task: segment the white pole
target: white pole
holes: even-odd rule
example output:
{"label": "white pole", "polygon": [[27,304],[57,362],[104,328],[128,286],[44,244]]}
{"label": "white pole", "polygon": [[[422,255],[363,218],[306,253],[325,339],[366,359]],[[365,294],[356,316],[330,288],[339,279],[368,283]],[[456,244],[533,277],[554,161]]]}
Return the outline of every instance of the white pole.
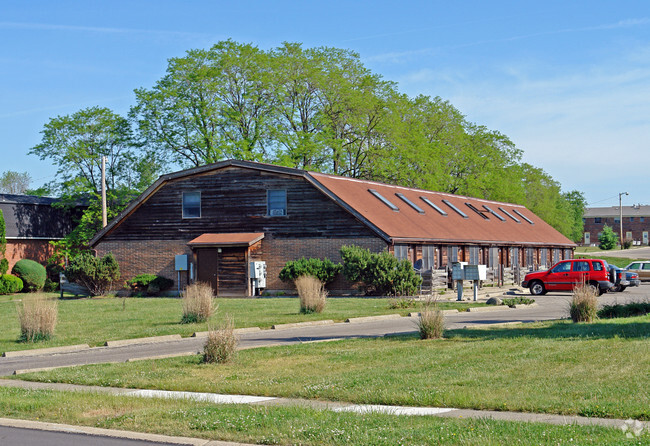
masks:
{"label": "white pole", "polygon": [[106,191],[106,180],[105,171],[106,157],[102,155],[101,179],[101,190],[102,198],[101,196],[102,204],[102,227],[107,227],[107,214]]}

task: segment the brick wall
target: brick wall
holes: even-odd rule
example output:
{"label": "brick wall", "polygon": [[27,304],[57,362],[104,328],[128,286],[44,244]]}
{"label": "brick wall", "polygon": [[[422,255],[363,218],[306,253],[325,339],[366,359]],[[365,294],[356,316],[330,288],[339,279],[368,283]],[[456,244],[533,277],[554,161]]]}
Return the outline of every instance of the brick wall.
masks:
{"label": "brick wall", "polygon": [[[620,222],[615,222],[613,217],[602,217],[600,223],[595,223],[595,217],[590,217],[585,219],[584,228],[584,232],[590,232],[590,244],[598,244],[598,234],[602,231],[604,226],[606,225],[612,228],[615,233],[620,237]],[[630,222],[630,217],[623,216],[623,237],[626,238],[626,233],[632,231],[632,240],[642,242],[643,240],[643,232],[650,232],[650,217],[644,217],[642,222],[640,217],[634,217],[634,221]],[[583,236],[582,242],[584,245],[584,234]]]}
{"label": "brick wall", "polygon": [[9,263],[8,273],[11,271],[16,262],[22,259],[29,259],[45,265],[48,259],[53,253],[53,249],[48,240],[16,240],[12,239],[7,241],[5,256]]}

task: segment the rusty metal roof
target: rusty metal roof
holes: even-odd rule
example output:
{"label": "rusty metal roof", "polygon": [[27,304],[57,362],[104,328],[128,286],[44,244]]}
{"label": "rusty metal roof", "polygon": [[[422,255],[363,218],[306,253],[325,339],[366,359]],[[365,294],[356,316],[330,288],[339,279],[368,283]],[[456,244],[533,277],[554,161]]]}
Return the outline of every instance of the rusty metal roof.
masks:
{"label": "rusty metal roof", "polygon": [[204,247],[219,246],[223,247],[232,246],[250,246],[262,239],[264,237],[264,233],[205,233],[187,243],[193,247]]}
{"label": "rusty metal roof", "polygon": [[310,176],[320,185],[358,214],[362,219],[370,223],[396,243],[413,241],[434,242],[439,241],[465,243],[492,243],[550,245],[573,247],[574,243],[523,206],[512,204],[456,195],[409,188],[318,173],[309,171]]}

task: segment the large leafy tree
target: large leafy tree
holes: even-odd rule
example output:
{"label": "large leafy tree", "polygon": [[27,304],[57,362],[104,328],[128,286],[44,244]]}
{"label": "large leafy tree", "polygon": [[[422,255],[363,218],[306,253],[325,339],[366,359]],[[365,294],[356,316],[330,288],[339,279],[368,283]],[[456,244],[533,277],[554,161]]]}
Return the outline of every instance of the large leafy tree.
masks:
{"label": "large leafy tree", "polygon": [[18,172],[9,170],[0,174],[0,192],[11,194],[23,194],[28,190],[31,180],[31,176],[26,172]]}

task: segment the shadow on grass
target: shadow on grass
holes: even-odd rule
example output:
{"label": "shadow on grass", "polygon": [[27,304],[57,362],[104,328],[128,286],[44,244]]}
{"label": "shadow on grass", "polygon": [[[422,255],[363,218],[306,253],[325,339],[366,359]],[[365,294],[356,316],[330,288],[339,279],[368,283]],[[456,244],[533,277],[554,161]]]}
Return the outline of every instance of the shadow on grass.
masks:
{"label": "shadow on grass", "polygon": [[586,339],[631,338],[650,338],[650,315],[622,320],[603,320],[593,323],[573,323],[569,321],[556,322],[549,325],[526,327],[495,328],[477,329],[470,328],[445,332],[445,337],[450,339],[459,338],[497,339],[526,337],[531,338],[549,339],[556,338],[573,339],[577,338]]}

